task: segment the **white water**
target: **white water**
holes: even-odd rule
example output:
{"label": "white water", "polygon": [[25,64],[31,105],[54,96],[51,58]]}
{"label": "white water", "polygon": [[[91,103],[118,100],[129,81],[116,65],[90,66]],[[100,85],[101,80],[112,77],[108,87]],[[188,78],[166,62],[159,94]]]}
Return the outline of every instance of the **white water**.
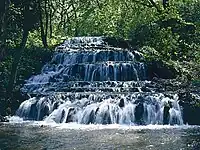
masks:
{"label": "white water", "polygon": [[161,93],[156,93],[153,89],[149,89],[148,92],[143,90],[147,85],[152,83],[148,80],[147,67],[144,63],[140,62],[135,58],[136,52],[131,52],[126,49],[116,48],[110,47],[105,43],[101,37],[85,37],[83,38],[74,38],[70,40],[66,40],[61,46],[57,47],[57,51],[50,62],[42,68],[41,74],[31,77],[27,82],[22,89],[24,93],[40,95],[32,98],[22,103],[19,108],[16,114],[26,120],[32,120],[43,121],[50,124],[53,123],[58,123],[63,124],[71,122],[81,124],[100,124],[139,125],[148,125],[152,124],[157,125],[167,124],[174,125],[182,125],[183,123],[181,109],[178,103],[178,98],[176,94],[174,97],[167,97]]}
{"label": "white water", "polygon": [[[139,93],[137,93],[126,95],[114,95],[112,99],[110,95],[103,94],[90,94],[86,95],[82,94],[78,95],[73,94],[65,95],[61,94],[53,97],[55,98],[51,100],[47,97],[43,97],[37,100],[37,98],[33,98],[22,103],[18,111],[17,110],[17,115],[26,119],[29,119],[31,113],[34,120],[39,120],[44,117],[46,122],[53,122],[60,123],[75,122],[83,124],[87,124],[91,123],[98,124],[128,124],[133,125],[138,123],[143,124],[163,124],[163,113],[165,105],[171,102],[173,107],[169,111],[169,124],[184,124],[181,115],[181,110],[176,99],[171,99],[166,97],[162,94],[157,94],[145,96]],[[139,104],[136,102],[143,98],[143,108],[144,113],[139,116],[141,120],[136,120],[135,116],[136,114],[136,108]],[[122,107],[119,106],[120,101],[124,101],[124,106]],[[55,105],[60,105],[57,109]],[[44,110],[48,110],[45,115]],[[35,112],[31,112],[31,106],[33,111]],[[85,96],[83,98],[80,96]],[[48,115],[47,117],[44,116]]]}
{"label": "white water", "polygon": [[172,129],[184,129],[195,128],[199,128],[199,126],[191,125],[160,125],[156,124],[142,125],[137,125],[113,124],[104,125],[100,124],[81,124],[73,122],[69,123],[65,123],[59,124],[54,122],[38,121],[26,121],[21,118],[17,116],[13,116],[9,118],[9,123],[14,124],[24,124],[32,126],[36,126],[43,127],[48,126],[53,127],[58,129],[62,129],[79,130],[85,130],[89,131],[96,130],[115,129],[122,130],[142,130],[146,129],[151,130]]}

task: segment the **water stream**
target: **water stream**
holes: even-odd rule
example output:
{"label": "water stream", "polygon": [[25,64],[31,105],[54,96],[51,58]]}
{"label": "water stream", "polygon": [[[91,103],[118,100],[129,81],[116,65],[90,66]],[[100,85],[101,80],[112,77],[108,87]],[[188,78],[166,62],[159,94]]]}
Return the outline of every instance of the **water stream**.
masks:
{"label": "water stream", "polygon": [[26,120],[32,120],[49,122],[64,123],[75,122],[81,124],[118,124],[137,125],[160,124],[181,125],[183,124],[182,113],[178,101],[178,96],[176,95],[168,97],[161,93],[156,92],[153,88],[146,88],[147,86],[151,87],[148,74],[148,66],[143,62],[141,62],[142,56],[139,52],[127,49],[112,47],[106,42],[103,37],[77,37],[65,41],[62,45],[58,46],[52,60],[43,67],[40,74],[32,76],[26,83],[22,89],[22,92],[31,96],[32,97],[22,103],[16,113],[16,115]]}

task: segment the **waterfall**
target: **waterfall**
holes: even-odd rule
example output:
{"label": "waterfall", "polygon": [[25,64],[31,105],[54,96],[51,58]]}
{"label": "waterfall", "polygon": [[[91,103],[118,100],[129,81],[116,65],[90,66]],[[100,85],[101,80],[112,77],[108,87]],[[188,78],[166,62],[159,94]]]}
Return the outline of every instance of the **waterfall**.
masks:
{"label": "waterfall", "polygon": [[148,87],[151,83],[148,76],[147,71],[148,66],[144,63],[139,61],[138,57],[143,57],[138,52],[128,49],[113,47],[106,42],[103,37],[76,37],[65,41],[62,45],[58,46],[52,60],[43,67],[40,74],[31,77],[25,84],[21,90],[24,94],[28,94],[34,97],[23,102],[20,106],[16,113],[17,116],[21,117],[25,120],[34,120],[61,123],[76,122],[82,124],[122,124],[137,125],[160,124],[169,124],[173,125],[178,124],[183,124],[181,109],[178,103],[178,99],[177,95],[169,97],[165,96],[165,94],[156,92],[151,86]]}

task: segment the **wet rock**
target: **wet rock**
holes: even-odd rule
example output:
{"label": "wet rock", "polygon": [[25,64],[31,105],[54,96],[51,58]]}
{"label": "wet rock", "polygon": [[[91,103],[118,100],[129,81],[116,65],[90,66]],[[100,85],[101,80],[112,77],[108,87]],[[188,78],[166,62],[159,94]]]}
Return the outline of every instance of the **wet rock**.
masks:
{"label": "wet rock", "polygon": [[56,102],[53,106],[53,110],[57,109],[59,106],[60,105],[59,102]]}
{"label": "wet rock", "polygon": [[125,106],[124,99],[121,99],[119,103],[119,107],[121,107],[121,108]]}
{"label": "wet rock", "polygon": [[91,124],[95,123],[95,115],[96,115],[94,111],[95,110],[92,110],[89,116],[89,118],[88,122],[85,123],[88,124],[93,123]]}
{"label": "wet rock", "polygon": [[99,110],[99,107],[98,107],[95,112],[95,116],[98,112]]}
{"label": "wet rock", "polygon": [[179,103],[182,108],[183,112],[183,120],[185,124],[196,125],[200,125],[200,117],[198,117],[198,114],[200,114],[200,96],[196,94],[190,93],[189,91],[187,92],[183,92],[183,91],[179,93],[179,97],[180,101]]}
{"label": "wet rock", "polygon": [[50,112],[50,111],[48,106],[46,105],[41,109],[39,118],[37,119],[41,121],[42,120],[51,113]]}
{"label": "wet rock", "polygon": [[63,80],[64,82],[68,82],[70,78],[68,75],[64,74],[63,75]]}
{"label": "wet rock", "polygon": [[114,47],[126,48],[130,48],[130,41],[119,38],[111,37],[107,37],[103,39],[107,44],[108,42],[108,45],[110,45]]}
{"label": "wet rock", "polygon": [[144,124],[143,118],[144,112],[144,107],[143,103],[140,102],[136,107],[135,110],[135,119],[136,123],[140,125]]}
{"label": "wet rock", "polygon": [[102,124],[111,124],[112,123],[111,120],[110,114],[107,112],[106,112],[103,117],[103,121]]}
{"label": "wet rock", "polygon": [[173,68],[166,65],[159,61],[151,61],[153,62],[148,62],[147,64],[148,68],[148,72],[149,78],[150,80],[154,78],[155,77],[165,79],[172,79],[176,78],[177,74],[178,75],[177,71]]}
{"label": "wet rock", "polygon": [[71,122],[73,122],[73,118],[75,113],[76,113],[75,108],[71,108],[68,110],[68,114],[66,119],[66,123]]}
{"label": "wet rock", "polygon": [[9,122],[9,120],[7,119],[8,118],[0,115],[0,122]]}
{"label": "wet rock", "polygon": [[62,110],[61,117],[59,122],[62,123],[63,122],[66,115],[66,114],[65,110]]}
{"label": "wet rock", "polygon": [[49,78],[49,82],[56,82],[56,80],[53,76]]}
{"label": "wet rock", "polygon": [[169,112],[170,108],[170,104],[165,104],[164,108],[163,117],[163,123],[164,125],[169,124],[170,115]]}
{"label": "wet rock", "polygon": [[145,86],[144,86],[140,89],[144,92],[151,92],[151,89]]}

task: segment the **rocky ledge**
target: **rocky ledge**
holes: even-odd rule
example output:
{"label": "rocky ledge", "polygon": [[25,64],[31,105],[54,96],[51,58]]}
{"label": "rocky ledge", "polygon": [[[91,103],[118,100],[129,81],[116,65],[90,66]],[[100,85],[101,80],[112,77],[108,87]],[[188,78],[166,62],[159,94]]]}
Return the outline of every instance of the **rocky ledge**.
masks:
{"label": "rocky ledge", "polygon": [[200,85],[196,84],[191,84],[193,83],[186,80],[176,79],[161,79],[154,77],[151,82],[151,85],[153,85],[156,92],[162,92],[167,96],[174,96],[174,94],[177,94],[179,98],[179,103],[182,108],[183,118],[184,124],[195,125],[200,125],[200,117],[198,117],[198,114],[200,114]]}

